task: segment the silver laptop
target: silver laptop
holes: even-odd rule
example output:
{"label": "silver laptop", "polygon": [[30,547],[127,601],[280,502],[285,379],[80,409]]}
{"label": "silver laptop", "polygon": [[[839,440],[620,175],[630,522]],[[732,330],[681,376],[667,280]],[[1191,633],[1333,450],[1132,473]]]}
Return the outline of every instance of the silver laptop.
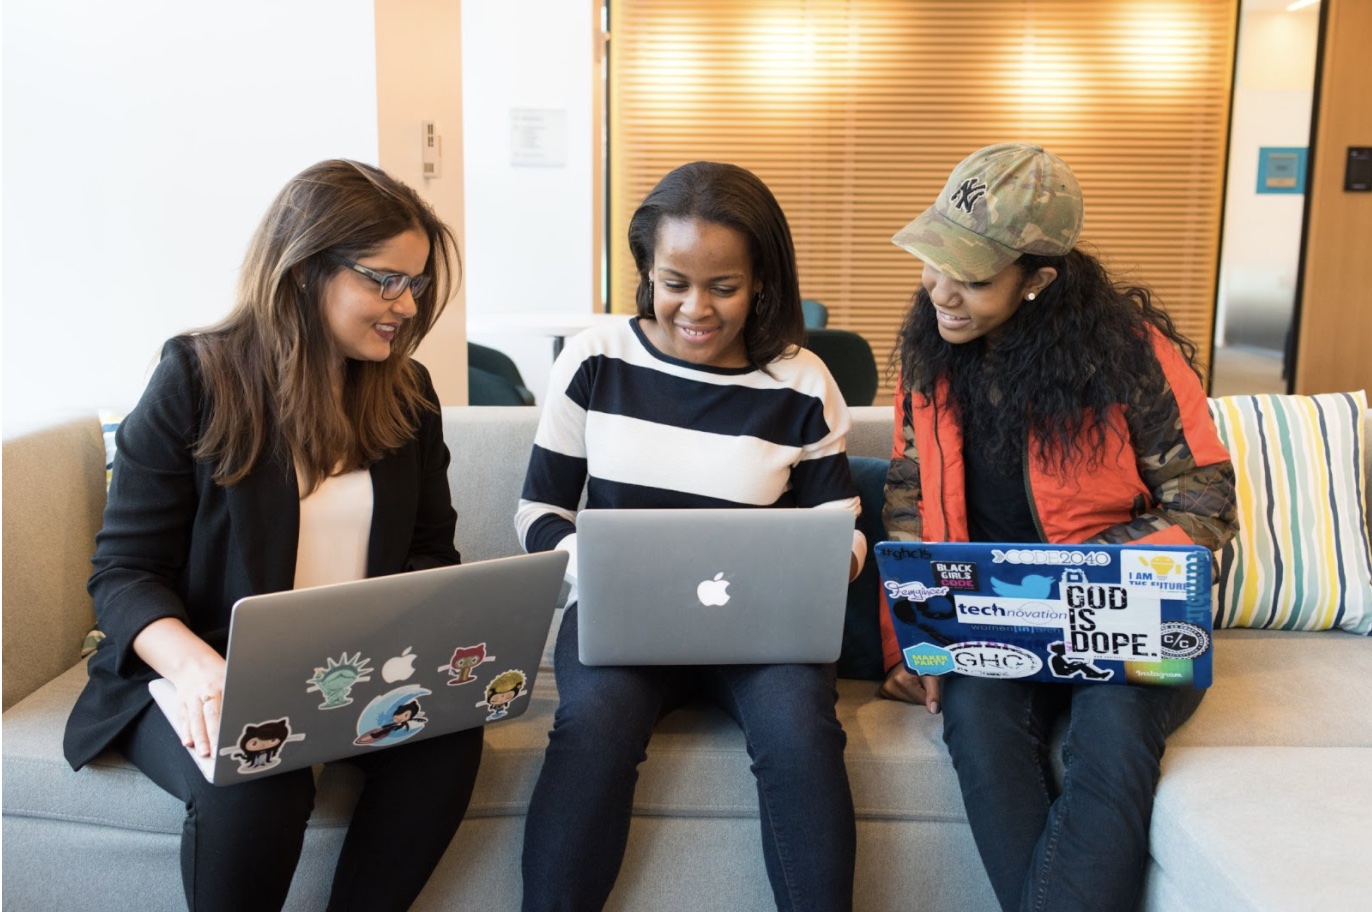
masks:
{"label": "silver laptop", "polygon": [[639,510],[584,510],[577,517],[579,656],[587,665],[668,664],[820,663],[836,661],[840,651],[855,517],[844,509],[643,509]]}
{"label": "silver laptop", "polygon": [[[222,785],[369,752],[517,716],[527,708],[569,556],[561,552],[547,552],[244,598],[235,604],[230,629],[220,731],[210,758],[191,753],[210,783]],[[177,711],[172,683],[160,678],[148,687],[169,719]]]}

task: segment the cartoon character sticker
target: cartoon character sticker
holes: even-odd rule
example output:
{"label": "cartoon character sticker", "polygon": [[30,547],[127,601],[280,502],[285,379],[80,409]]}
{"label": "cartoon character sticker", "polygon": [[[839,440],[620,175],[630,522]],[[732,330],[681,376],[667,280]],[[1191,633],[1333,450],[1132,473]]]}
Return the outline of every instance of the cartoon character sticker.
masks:
{"label": "cartoon character sticker", "polygon": [[417,685],[408,685],[390,691],[372,700],[359,716],[356,729],[358,735],[353,744],[365,746],[386,746],[409,738],[421,731],[428,721],[419,702],[420,697],[430,695],[431,691]]}
{"label": "cartoon character sticker", "polygon": [[496,656],[487,655],[485,642],[471,646],[460,646],[455,649],[449,662],[437,668],[438,672],[445,672],[451,675],[447,683],[451,686],[458,686],[470,683],[475,680],[474,669],[481,664],[494,661]]}
{"label": "cartoon character sticker", "polygon": [[368,664],[370,660],[361,658],[360,652],[350,657],[345,651],[337,661],[328,656],[326,667],[315,667],[313,676],[305,682],[310,685],[306,692],[318,692],[324,695],[324,701],[318,708],[323,710],[340,708],[353,702],[350,696],[350,690],[357,683],[368,681],[373,670]]}
{"label": "cartoon character sticker", "polygon": [[485,700],[474,705],[485,706],[491,710],[486,721],[493,721],[508,716],[510,703],[527,692],[527,679],[523,671],[510,669],[492,678],[485,688]]}
{"label": "cartoon character sticker", "polygon": [[1050,657],[1048,662],[1051,673],[1058,678],[1069,679],[1078,674],[1084,680],[1108,680],[1113,677],[1113,670],[1100,668],[1095,665],[1092,657],[1070,657],[1066,655],[1066,645],[1062,640],[1049,644]]}
{"label": "cartoon character sticker", "polygon": [[236,746],[221,748],[220,755],[227,755],[238,761],[239,765],[237,772],[241,774],[251,774],[263,772],[277,766],[281,761],[280,754],[287,742],[303,740],[306,736],[302,733],[292,733],[288,716],[283,718],[244,725]]}

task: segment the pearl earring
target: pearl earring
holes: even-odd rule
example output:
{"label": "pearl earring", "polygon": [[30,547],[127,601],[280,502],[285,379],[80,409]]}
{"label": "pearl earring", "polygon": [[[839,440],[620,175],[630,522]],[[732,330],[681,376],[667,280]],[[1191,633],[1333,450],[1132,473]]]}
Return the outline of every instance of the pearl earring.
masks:
{"label": "pearl earring", "polygon": [[1026,295],[1026,301],[1034,301],[1036,298],[1036,293],[1031,292]]}

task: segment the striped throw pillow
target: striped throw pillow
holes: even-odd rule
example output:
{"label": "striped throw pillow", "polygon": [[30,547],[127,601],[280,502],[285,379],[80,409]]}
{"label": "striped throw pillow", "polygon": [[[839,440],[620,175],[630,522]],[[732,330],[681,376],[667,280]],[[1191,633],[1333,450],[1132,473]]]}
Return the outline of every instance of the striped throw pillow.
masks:
{"label": "striped throw pillow", "polygon": [[1215,626],[1305,630],[1343,629],[1366,636],[1372,628],[1372,570],[1365,503],[1364,434],[1365,392],[1308,396],[1262,395],[1212,398],[1210,409],[1236,469],[1240,532],[1221,554]]}
{"label": "striped throw pillow", "polygon": [[101,423],[103,440],[105,451],[106,487],[108,491],[111,482],[114,457],[116,453],[116,443],[115,439],[117,430],[124,417],[122,413],[106,409],[98,409],[98,417]]}

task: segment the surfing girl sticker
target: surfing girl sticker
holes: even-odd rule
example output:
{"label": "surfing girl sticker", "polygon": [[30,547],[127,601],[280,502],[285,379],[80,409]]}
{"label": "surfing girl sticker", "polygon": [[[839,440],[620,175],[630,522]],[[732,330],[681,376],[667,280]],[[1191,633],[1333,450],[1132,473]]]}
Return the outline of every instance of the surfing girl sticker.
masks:
{"label": "surfing girl sticker", "polygon": [[431,695],[431,691],[417,685],[409,685],[392,690],[372,700],[359,717],[356,728],[358,736],[353,743],[363,746],[387,746],[405,740],[422,731],[428,721],[419,702],[419,697]]}

